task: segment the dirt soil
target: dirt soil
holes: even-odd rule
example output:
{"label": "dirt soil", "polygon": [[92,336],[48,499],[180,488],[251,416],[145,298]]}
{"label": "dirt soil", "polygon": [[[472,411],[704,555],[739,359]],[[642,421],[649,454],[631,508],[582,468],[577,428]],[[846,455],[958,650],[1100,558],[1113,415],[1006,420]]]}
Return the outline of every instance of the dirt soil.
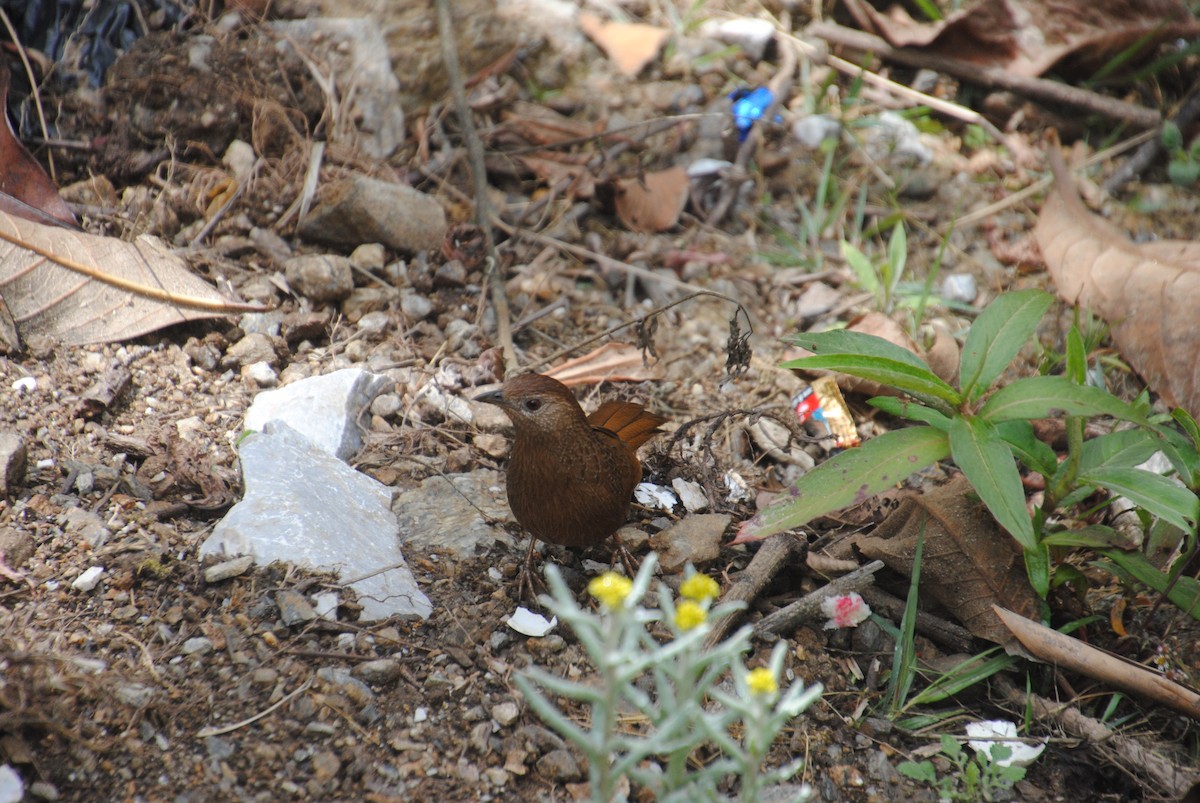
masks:
{"label": "dirt soil", "polygon": [[[530,639],[507,628],[524,541],[515,522],[494,521],[496,540],[473,555],[404,552],[435,613],[426,621],[357,622],[353,597],[343,592],[337,618],[283,624],[280,592],[309,595],[336,586],[329,577],[289,565],[260,566],[220,583],[205,583],[197,548],[242,492],[236,449],[243,413],[261,387],[238,349],[262,319],[232,317],[167,329],[130,342],[67,348],[40,339],[0,360],[0,427],[27,440],[29,469],[0,502],[0,553],[13,574],[0,582],[0,759],[19,770],[31,800],[164,800],[529,801],[587,799],[584,760],[528,710],[512,678],[531,662],[568,677],[587,676],[587,657],[567,629]],[[661,438],[645,450],[647,480],[695,479],[735,524],[754,512],[756,499],[730,502],[721,477],[736,469],[756,492],[779,491],[828,446],[805,438],[788,405],[802,379],[775,366],[788,356],[787,333],[846,321],[878,308],[837,254],[848,224],[838,217],[811,243],[800,233],[822,174],[823,154],[803,149],[780,125],[769,130],[762,163],[720,226],[707,226],[690,211],[662,234],[631,233],[613,209],[614,177],[634,178],[690,148],[732,155],[728,125],[706,146],[702,126],[676,126],[594,159],[621,139],[587,140],[589,126],[727,109],[730,88],[764,84],[777,65],[707,48],[713,67],[691,69],[676,53],[635,81],[618,77],[596,48],[584,44],[584,66],[531,45],[474,84],[472,101],[488,154],[489,177],[499,213],[542,239],[499,237],[517,347],[526,366],[700,288],[739,300],[753,328],[747,371],[726,374],[732,304],[713,297],[695,299],[657,316],[646,340],[657,356],[650,381],[586,385],[580,399],[637,398],[668,417],[685,438]],[[400,491],[437,476],[503,467],[505,442],[421,400],[431,377],[465,400],[496,376],[495,318],[478,265],[458,252],[358,251],[351,298],[319,302],[288,289],[281,267],[291,253],[352,253],[303,241],[279,219],[302,190],[314,133],[327,136],[334,108],[306,64],[283,55],[268,31],[226,22],[150,35],[111,71],[103,93],[47,86],[58,140],[87,146],[41,150],[90,230],[117,235],[150,231],[190,253],[192,268],[244,299],[270,304],[282,322],[268,362],[281,383],[357,364],[396,378],[397,409],[374,408],[361,419],[366,445],[354,464]],[[800,776],[826,801],[936,800],[934,791],[899,775],[895,765],[937,742],[937,736],[902,731],[885,715],[892,640],[878,627],[831,632],[817,622],[786,633],[789,672],[826,688],[821,700],[784,730],[770,760],[806,759]],[[897,209],[907,219],[911,281],[924,281],[952,218],[1032,183],[1032,167],[990,148],[965,146],[960,125],[942,121],[929,165],[884,166],[851,149],[835,179],[852,208],[861,186],[864,227],[884,223],[884,235],[865,238],[881,253]],[[344,140],[329,145],[321,181],[360,172],[409,183],[440,201],[452,225],[469,223],[473,197],[465,151],[448,93],[405,109],[408,140],[386,162],[368,159]],[[933,302],[924,319],[958,334],[999,291],[1048,284],[1028,244],[1036,199],[952,230],[940,271],[973,277],[979,294],[968,303]],[[1178,611],[1109,585],[1072,611],[1102,614],[1090,632],[1102,645],[1195,683],[1200,667],[1194,636]],[[1032,732],[1054,738],[1013,794],[1019,800],[1157,800],[1158,794],[1049,722],[1036,722]],[[1123,732],[1196,751],[1195,723],[1124,697],[1107,713]],[[221,156],[236,137],[263,158],[257,178],[194,247],[228,175]],[[979,683],[953,701],[960,712],[938,727],[958,733],[965,718],[1025,719],[1025,711],[994,686]],[[1074,699],[1097,718],[1113,698],[1106,688],[1032,667],[1027,678],[1043,694]],[[819,554],[839,533],[873,527],[895,505],[890,499],[804,529],[809,551]],[[786,570],[751,607],[751,622],[826,582],[800,563]],[[547,549],[578,590],[610,551],[601,546],[584,554]],[[699,567],[729,586],[756,547],[724,547]],[[560,163],[515,158],[541,149],[564,120],[577,127]],[[88,403],[89,389],[123,367],[129,387],[107,406]],[[764,415],[796,438],[781,449],[767,449],[749,426]],[[671,280],[634,280],[572,248],[594,250]],[[896,426],[850,394],[850,408],[864,436]],[[650,535],[686,514],[638,509],[633,524]],[[202,40],[219,83],[190,75],[189,54]],[[1117,601],[1126,606],[1123,638],[1103,626]],[[1044,326],[1045,343],[1059,346],[1067,311]],[[72,584],[93,565],[105,570],[94,590]],[[920,639],[923,660],[945,662],[942,648]],[[473,63],[470,43],[460,43],[468,76],[492,63]],[[367,313],[387,315],[386,327],[358,328]],[[773,645],[757,642],[748,660],[762,662]],[[907,578],[882,580],[903,598]],[[1029,665],[1009,678],[1024,690]],[[431,15],[421,34],[437,43]]]}

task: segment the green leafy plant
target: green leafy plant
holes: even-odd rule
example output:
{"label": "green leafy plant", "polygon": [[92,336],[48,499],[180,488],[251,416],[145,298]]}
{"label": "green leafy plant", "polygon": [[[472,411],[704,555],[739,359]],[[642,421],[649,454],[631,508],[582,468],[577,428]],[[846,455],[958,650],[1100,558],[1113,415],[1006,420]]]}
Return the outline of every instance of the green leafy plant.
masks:
{"label": "green leafy plant", "polygon": [[[895,416],[925,425],[893,430],[832,458],[799,479],[795,489],[742,525],[738,540],[753,540],[789,529],[890,487],[935,462],[951,456],[995,519],[1020,545],[1031,586],[1044,599],[1051,586],[1051,546],[1108,547],[1121,541],[1110,528],[1094,525],[1082,536],[1070,531],[1055,514],[1088,498],[1099,488],[1124,497],[1146,513],[1194,535],[1200,507],[1197,497],[1200,431],[1185,413],[1175,415],[1185,433],[1151,420],[1146,395],[1131,404],[1085,382],[1087,362],[1082,336],[1075,326],[1068,333],[1064,375],[1023,377],[993,391],[998,379],[1031,337],[1054,298],[1041,290],[1027,290],[1000,296],[978,317],[966,336],[960,359],[960,387],[952,387],[912,353],[878,337],[846,330],[794,336],[791,340],[815,355],[785,363],[784,367],[838,371],[897,388],[904,396],[872,398],[870,404]],[[1061,463],[1053,450],[1034,435],[1032,419],[1066,416],[1067,455]],[[1027,506],[1017,462],[1045,477],[1043,503],[1031,514]],[[1107,416],[1135,426],[1084,442],[1084,427],[1087,417]],[[1158,449],[1167,455],[1184,484],[1138,466]],[[1113,562],[1130,560],[1105,551]]]}
{"label": "green leafy plant", "polygon": [[[541,597],[544,604],[573,630],[595,667],[595,677],[575,683],[533,666],[515,680],[532,709],[552,728],[579,748],[588,759],[591,800],[606,803],[617,799],[618,781],[624,776],[660,801],[721,801],[718,784],[731,775],[739,778],[739,800],[758,801],[765,792],[792,777],[800,767],[798,760],[769,770],[762,767],[772,743],[784,726],[819,697],[822,687],[795,682],[781,694],[778,685],[786,652],[782,643],[772,652],[768,666],[748,669],[740,657],[748,648],[751,629],[748,625],[710,649],[700,648],[711,629],[711,621],[737,610],[741,604],[710,605],[717,592],[716,582],[695,573],[680,586],[684,598],[677,602],[663,583],[658,585],[657,611],[638,604],[649,588],[657,558],[651,552],[633,581],[610,572],[592,581],[588,591],[602,603],[600,613],[579,607],[554,565],[546,568],[551,595]],[[553,695],[589,706],[588,726],[578,724],[552,700]],[[639,733],[621,729],[617,715],[628,708],[638,711],[646,725]],[[693,766],[688,759],[699,746],[713,744],[722,752],[717,759]],[[670,638],[662,642],[654,636],[654,630],[668,630]],[[732,690],[718,685],[732,675]],[[803,788],[793,799],[805,800],[808,791]]]}
{"label": "green leafy plant", "polygon": [[1200,137],[1195,138],[1185,150],[1181,129],[1174,122],[1168,121],[1163,124],[1161,139],[1169,159],[1168,168],[1168,176],[1172,183],[1185,187],[1195,184],[1200,178]]}
{"label": "green leafy plant", "polygon": [[1012,749],[1000,743],[991,744],[990,753],[968,753],[958,741],[951,736],[943,734],[940,741],[940,754],[951,766],[952,771],[940,775],[933,760],[901,762],[896,769],[908,778],[931,785],[936,789],[941,800],[967,801],[989,801],[1008,798],[1001,796],[1026,775],[1025,767],[1004,764],[1012,755]]}

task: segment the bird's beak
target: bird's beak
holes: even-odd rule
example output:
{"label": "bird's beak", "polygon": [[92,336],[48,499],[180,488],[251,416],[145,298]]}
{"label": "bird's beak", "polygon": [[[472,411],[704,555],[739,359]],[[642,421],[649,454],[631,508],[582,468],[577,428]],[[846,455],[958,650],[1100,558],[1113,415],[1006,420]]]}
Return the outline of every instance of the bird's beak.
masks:
{"label": "bird's beak", "polygon": [[492,404],[503,407],[507,406],[508,402],[503,395],[502,390],[497,390],[485,392],[474,397],[473,401]]}

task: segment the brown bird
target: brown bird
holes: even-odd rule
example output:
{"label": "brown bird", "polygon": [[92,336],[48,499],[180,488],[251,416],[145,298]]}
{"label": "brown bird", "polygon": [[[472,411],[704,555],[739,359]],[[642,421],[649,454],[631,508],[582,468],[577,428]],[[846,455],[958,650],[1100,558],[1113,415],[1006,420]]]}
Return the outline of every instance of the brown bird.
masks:
{"label": "brown bird", "polygon": [[[626,522],[634,488],[641,481],[642,469],[635,451],[660,431],[658,427],[667,420],[632,402],[608,401],[587,417],[569,389],[555,379],[537,374],[522,374],[507,380],[500,390],[479,395],[474,399],[502,407],[516,429],[506,476],[507,500],[516,519],[536,539],[575,548],[603,542]],[[530,583],[534,542],[531,538],[518,593]]]}

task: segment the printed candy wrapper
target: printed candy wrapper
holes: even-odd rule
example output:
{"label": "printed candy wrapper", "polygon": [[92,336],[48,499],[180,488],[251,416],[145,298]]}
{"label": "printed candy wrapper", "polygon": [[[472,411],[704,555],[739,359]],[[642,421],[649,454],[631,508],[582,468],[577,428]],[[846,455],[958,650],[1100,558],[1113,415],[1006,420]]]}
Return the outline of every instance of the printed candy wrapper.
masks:
{"label": "printed candy wrapper", "polygon": [[820,377],[802,390],[792,399],[791,403],[801,424],[811,420],[823,425],[834,440],[836,448],[850,448],[859,445],[860,439],[855,425],[835,379],[831,377]]}

